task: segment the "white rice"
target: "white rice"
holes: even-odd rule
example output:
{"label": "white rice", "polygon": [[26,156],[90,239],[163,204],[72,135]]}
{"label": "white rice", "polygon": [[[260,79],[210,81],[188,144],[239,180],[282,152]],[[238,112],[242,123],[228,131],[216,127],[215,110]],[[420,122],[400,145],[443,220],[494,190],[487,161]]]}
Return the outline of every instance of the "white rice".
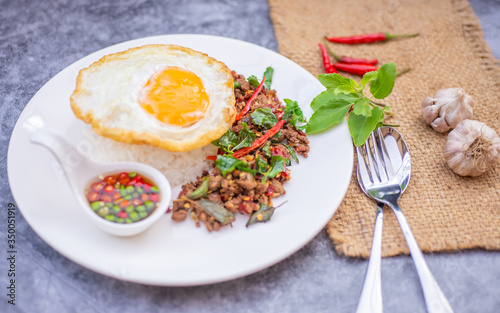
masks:
{"label": "white rice", "polygon": [[213,162],[206,160],[206,156],[217,154],[217,148],[211,144],[198,149],[186,152],[172,152],[159,148],[147,145],[137,145],[118,142],[111,139],[99,136],[93,131],[90,125],[84,125],[83,136],[90,142],[91,149],[88,149],[87,156],[95,161],[108,162],[133,161],[147,164],[152,166],[161,171],[168,179],[172,187],[180,185],[196,180],[196,177],[201,175],[203,170],[211,170]]}

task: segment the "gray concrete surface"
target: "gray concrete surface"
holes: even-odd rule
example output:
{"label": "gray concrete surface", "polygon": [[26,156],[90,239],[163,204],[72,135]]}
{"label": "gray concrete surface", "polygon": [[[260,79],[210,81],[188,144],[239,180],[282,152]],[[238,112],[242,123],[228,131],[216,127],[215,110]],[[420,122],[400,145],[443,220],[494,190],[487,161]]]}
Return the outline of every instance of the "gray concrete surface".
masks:
{"label": "gray concrete surface", "polygon": [[[14,1],[0,0],[0,117],[1,123],[0,146],[0,222],[0,312],[118,312],[122,313],[137,312],[354,312],[362,286],[367,261],[338,256],[326,234],[322,232],[302,249],[287,259],[265,270],[247,277],[213,285],[183,288],[145,286],[112,279],[93,272],[65,258],[50,247],[35,233],[21,216],[17,216],[16,306],[8,304],[8,268],[6,211],[8,203],[13,201],[7,179],[6,160],[9,138],[16,121],[26,104],[42,85],[67,66],[85,55],[112,44],[140,37],[176,33],[199,33],[230,37],[248,41],[276,51],[277,47],[266,0],[250,1],[209,0],[185,1],[125,0],[121,1],[83,0]],[[467,251],[467,252],[426,255],[428,264],[456,312],[500,312],[500,252]],[[382,260],[382,272],[385,312],[425,312],[424,300],[411,258],[402,256]],[[496,56],[500,58],[500,1],[474,0],[470,2],[481,20],[485,35]]]}

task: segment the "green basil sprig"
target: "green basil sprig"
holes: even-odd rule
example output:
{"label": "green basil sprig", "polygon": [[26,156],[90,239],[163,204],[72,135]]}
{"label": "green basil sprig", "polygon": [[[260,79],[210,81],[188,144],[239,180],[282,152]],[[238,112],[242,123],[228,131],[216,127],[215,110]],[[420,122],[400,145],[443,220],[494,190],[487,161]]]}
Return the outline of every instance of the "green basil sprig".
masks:
{"label": "green basil sprig", "polygon": [[[358,84],[354,79],[347,78],[335,73],[318,75],[319,81],[328,89],[314,98],[310,106],[314,111],[306,128],[306,133],[312,133],[322,131],[340,123],[348,113],[348,127],[355,146],[361,146],[366,140],[371,132],[384,124],[385,113],[391,109],[387,106],[382,108],[376,105],[372,102],[372,98],[380,99],[384,99],[391,93],[394,86],[396,75],[396,67],[394,63],[386,63],[379,70],[366,73]],[[366,97],[363,91],[368,83],[370,88],[371,98]]]}

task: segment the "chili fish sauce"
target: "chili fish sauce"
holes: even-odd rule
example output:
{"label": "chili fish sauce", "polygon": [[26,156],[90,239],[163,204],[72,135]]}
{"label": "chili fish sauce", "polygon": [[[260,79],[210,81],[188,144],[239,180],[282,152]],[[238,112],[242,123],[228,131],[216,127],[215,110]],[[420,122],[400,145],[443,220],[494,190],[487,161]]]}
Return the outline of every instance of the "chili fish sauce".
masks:
{"label": "chili fish sauce", "polygon": [[149,216],[159,204],[159,189],[149,180],[135,172],[122,172],[118,174],[105,176],[99,176],[98,180],[92,183],[86,191],[86,196],[92,210],[101,217],[112,222],[127,224],[139,221]]}

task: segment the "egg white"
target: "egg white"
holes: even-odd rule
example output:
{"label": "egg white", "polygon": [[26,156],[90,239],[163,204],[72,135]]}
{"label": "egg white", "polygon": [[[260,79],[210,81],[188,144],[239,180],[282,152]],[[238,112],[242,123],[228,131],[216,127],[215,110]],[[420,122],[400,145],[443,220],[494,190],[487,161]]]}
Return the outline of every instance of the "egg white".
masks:
{"label": "egg white", "polygon": [[[87,68],[79,72],[76,88],[70,99],[72,110],[78,118],[91,125],[98,134],[126,143],[148,144],[172,151],[186,151],[195,149],[205,145],[218,138],[227,131],[234,121],[236,113],[232,74],[226,65],[200,52],[174,45],[148,45],[105,56]],[[194,73],[201,79],[209,99],[209,105],[202,119],[190,126],[180,126],[163,123],[143,109],[138,101],[142,89],[154,73],[169,66],[181,67]]]}

